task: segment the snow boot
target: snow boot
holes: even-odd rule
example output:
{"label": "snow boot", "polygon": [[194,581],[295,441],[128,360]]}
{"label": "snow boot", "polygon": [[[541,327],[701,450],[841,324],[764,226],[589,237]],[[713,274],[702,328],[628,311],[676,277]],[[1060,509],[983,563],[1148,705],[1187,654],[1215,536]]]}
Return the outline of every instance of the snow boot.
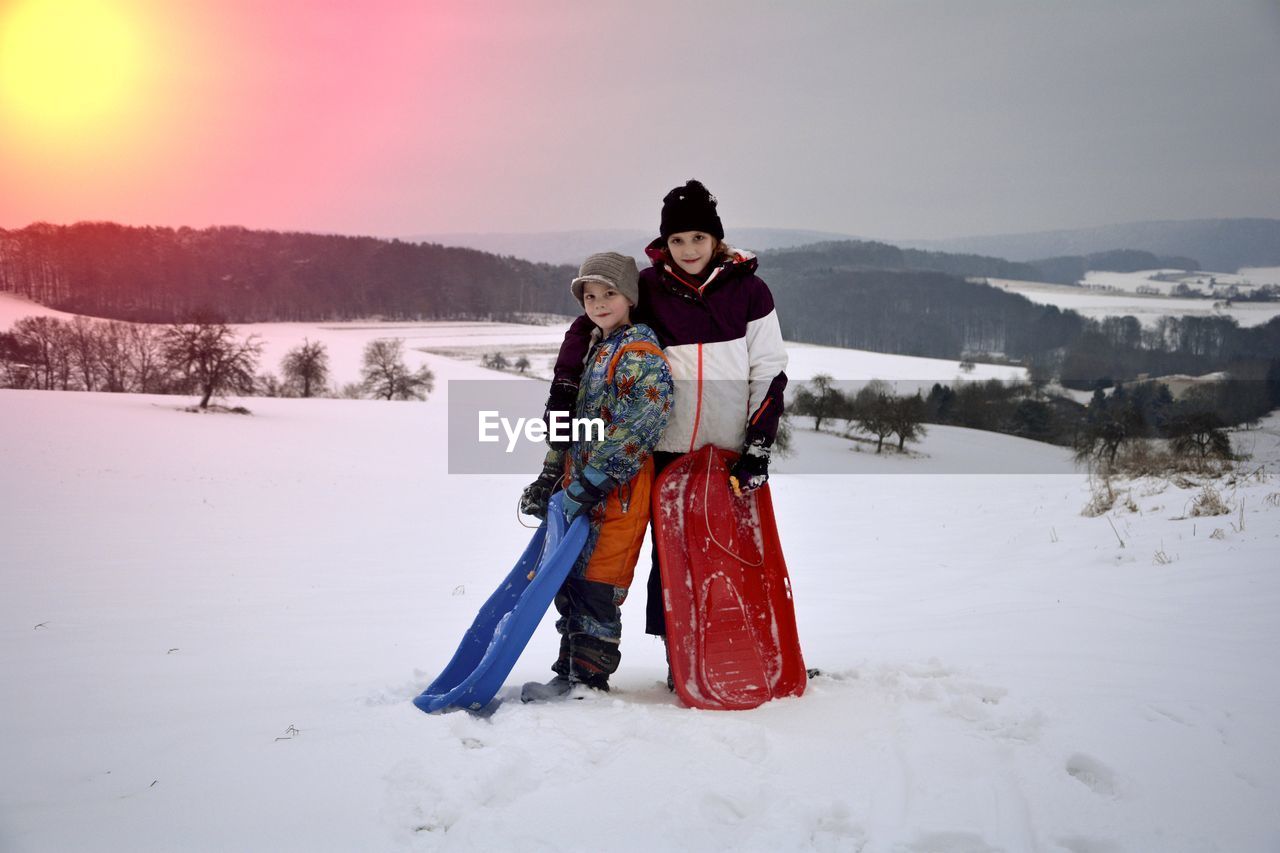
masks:
{"label": "snow boot", "polygon": [[572,690],[573,684],[567,676],[557,675],[551,681],[544,683],[533,681],[524,684],[521,691],[521,702],[526,703],[544,701],[548,701],[565,697]]}
{"label": "snow boot", "polygon": [[[562,675],[558,675],[550,681],[545,683],[535,682],[528,682],[523,685],[521,693],[521,701],[525,703],[557,700],[567,698],[576,686],[582,685],[601,692],[609,692],[608,678],[597,678],[585,681]],[[584,698],[580,695],[572,698]]]}

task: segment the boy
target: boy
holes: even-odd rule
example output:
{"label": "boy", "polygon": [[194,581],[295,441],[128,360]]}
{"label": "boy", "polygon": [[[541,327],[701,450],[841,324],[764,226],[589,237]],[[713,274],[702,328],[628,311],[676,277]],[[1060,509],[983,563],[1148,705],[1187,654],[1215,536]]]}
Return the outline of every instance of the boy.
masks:
{"label": "boy", "polygon": [[528,683],[521,697],[526,701],[563,695],[580,683],[599,690],[608,690],[608,678],[620,664],[621,606],[629,589],[650,514],[650,492],[654,477],[652,451],[669,419],[673,398],[673,385],[669,368],[653,331],[647,325],[630,323],[630,313],[638,301],[638,273],[634,258],[611,252],[589,256],[570,286],[594,327],[573,413],[575,418],[600,418],[605,424],[603,441],[576,440],[565,450],[550,449],[541,475],[522,493],[521,510],[545,518],[549,496],[558,484],[564,488],[563,505],[567,522],[587,512],[591,528],[580,556],[555,599],[561,643],[559,655],[552,667],[557,676],[548,684]]}

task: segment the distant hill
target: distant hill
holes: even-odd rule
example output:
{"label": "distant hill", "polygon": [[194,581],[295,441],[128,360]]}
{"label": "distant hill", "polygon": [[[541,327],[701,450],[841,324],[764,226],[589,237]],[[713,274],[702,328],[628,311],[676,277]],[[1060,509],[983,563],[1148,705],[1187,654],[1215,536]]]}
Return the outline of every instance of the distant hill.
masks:
{"label": "distant hill", "polygon": [[[474,249],[494,254],[512,256],[540,263],[579,265],[588,254],[606,251],[615,251],[633,256],[644,265],[648,264],[643,249],[657,236],[657,232],[634,229],[600,229],[533,233],[450,233],[415,235],[401,238],[408,242],[427,242]],[[764,228],[737,228],[726,234],[726,239],[732,246],[757,252],[829,241],[857,239],[849,235],[807,230]]]}
{"label": "distant hill", "polygon": [[154,322],[178,321],[199,309],[211,310],[234,322],[321,320],[374,317],[402,319],[499,319],[523,313],[576,313],[578,307],[567,290],[575,268],[554,266],[465,249],[374,238],[251,230],[240,227],[191,228],[129,227],[107,222],[83,222],[67,226],[38,223],[19,230],[0,230],[0,291],[11,292],[56,309],[106,318]]}
{"label": "distant hill", "polygon": [[1280,266],[1280,219],[1236,218],[1179,221],[1154,221],[1102,226],[1083,229],[968,237],[929,241],[907,240],[897,241],[899,245],[942,251],[992,255],[1016,261],[1089,255],[1121,249],[1137,249],[1160,255],[1191,257],[1198,260],[1202,269],[1230,272],[1249,266]]}
{"label": "distant hill", "polygon": [[967,254],[953,254],[902,248],[882,242],[856,240],[841,240],[824,242],[763,252],[761,256],[761,266],[770,282],[800,273],[836,270],[901,270],[943,272],[958,276],[991,277],[1032,280],[1038,280],[1041,271],[1034,265],[1013,263],[1001,258]]}
{"label": "distant hill", "polygon": [[[208,308],[232,322],[311,321],[380,317],[390,319],[514,319],[527,314],[576,314],[580,309],[567,290],[576,265],[549,265],[470,249],[365,237],[253,231],[243,228],[138,228],[99,222],[61,226],[39,223],[17,231],[0,230],[0,289],[64,311],[132,321],[171,322]],[[1280,357],[1280,317],[1261,327],[1239,329],[1229,317],[1165,317],[1155,336],[1146,336],[1134,318],[1109,318],[1099,323],[974,281],[988,276],[1034,280],[1044,276],[1039,267],[988,256],[923,251],[867,241],[841,240],[761,252],[761,273],[772,288],[788,340],[947,359],[981,353],[1061,367],[1061,375],[1085,388],[1102,379],[1181,373],[1199,375],[1245,361],[1264,365]],[[1161,259],[1119,252],[1097,259],[1117,265],[1150,263]]]}

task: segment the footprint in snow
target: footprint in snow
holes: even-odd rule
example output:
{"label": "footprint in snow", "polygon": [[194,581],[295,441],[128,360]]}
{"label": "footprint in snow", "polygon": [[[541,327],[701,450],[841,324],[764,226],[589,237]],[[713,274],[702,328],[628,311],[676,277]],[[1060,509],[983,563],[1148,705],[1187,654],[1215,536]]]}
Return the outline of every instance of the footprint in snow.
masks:
{"label": "footprint in snow", "polygon": [[1192,723],[1172,712],[1158,706],[1152,705],[1147,705],[1146,710],[1145,717],[1148,721],[1155,722],[1162,719],[1181,725],[1189,727],[1193,727]]}
{"label": "footprint in snow", "polygon": [[747,817],[746,811],[731,800],[715,794],[707,794],[702,798],[701,809],[705,817],[723,824],[738,824]]}
{"label": "footprint in snow", "polygon": [[867,842],[865,830],[853,820],[847,805],[839,801],[835,801],[830,804],[825,812],[818,816],[809,838],[813,849],[819,853],[862,853]]}
{"label": "footprint in snow", "polygon": [[1067,837],[1056,840],[1057,845],[1069,853],[1121,853],[1121,848],[1116,844],[1110,841],[1080,837]]}
{"label": "footprint in snow", "polygon": [[909,845],[899,845],[894,848],[895,853],[1006,853],[1000,848],[993,847],[977,834],[965,832],[935,832],[922,835]]}
{"label": "footprint in snow", "polygon": [[993,738],[1022,743],[1037,741],[1044,722],[1043,716],[1038,710],[1006,707],[1005,700],[1008,694],[1004,688],[965,679],[955,670],[932,658],[927,664],[909,664],[894,668],[882,668],[875,681],[897,697],[935,705],[943,714],[962,720]]}
{"label": "footprint in snow", "polygon": [[744,725],[738,727],[722,726],[712,734],[713,739],[725,746],[737,758],[752,764],[760,764],[768,758],[771,752],[770,740],[767,731],[757,725]]}
{"label": "footprint in snow", "polygon": [[1085,754],[1077,753],[1068,759],[1065,769],[1068,774],[1097,794],[1102,796],[1113,797],[1117,796],[1119,792],[1116,774],[1113,770],[1100,761]]}

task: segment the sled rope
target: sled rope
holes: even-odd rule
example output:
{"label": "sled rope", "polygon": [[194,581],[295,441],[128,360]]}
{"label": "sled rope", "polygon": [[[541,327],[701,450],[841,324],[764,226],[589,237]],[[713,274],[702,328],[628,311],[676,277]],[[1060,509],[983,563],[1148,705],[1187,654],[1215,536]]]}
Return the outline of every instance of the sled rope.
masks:
{"label": "sled rope", "polygon": [[708,475],[704,479],[703,515],[711,541],[724,552],[747,567],[756,568],[763,566],[764,558],[762,550],[758,560],[752,561],[746,559],[728,548],[716,538],[711,523],[709,511],[710,502],[708,498],[713,478],[710,475],[712,459],[717,457],[715,453],[708,454],[707,464]]}

